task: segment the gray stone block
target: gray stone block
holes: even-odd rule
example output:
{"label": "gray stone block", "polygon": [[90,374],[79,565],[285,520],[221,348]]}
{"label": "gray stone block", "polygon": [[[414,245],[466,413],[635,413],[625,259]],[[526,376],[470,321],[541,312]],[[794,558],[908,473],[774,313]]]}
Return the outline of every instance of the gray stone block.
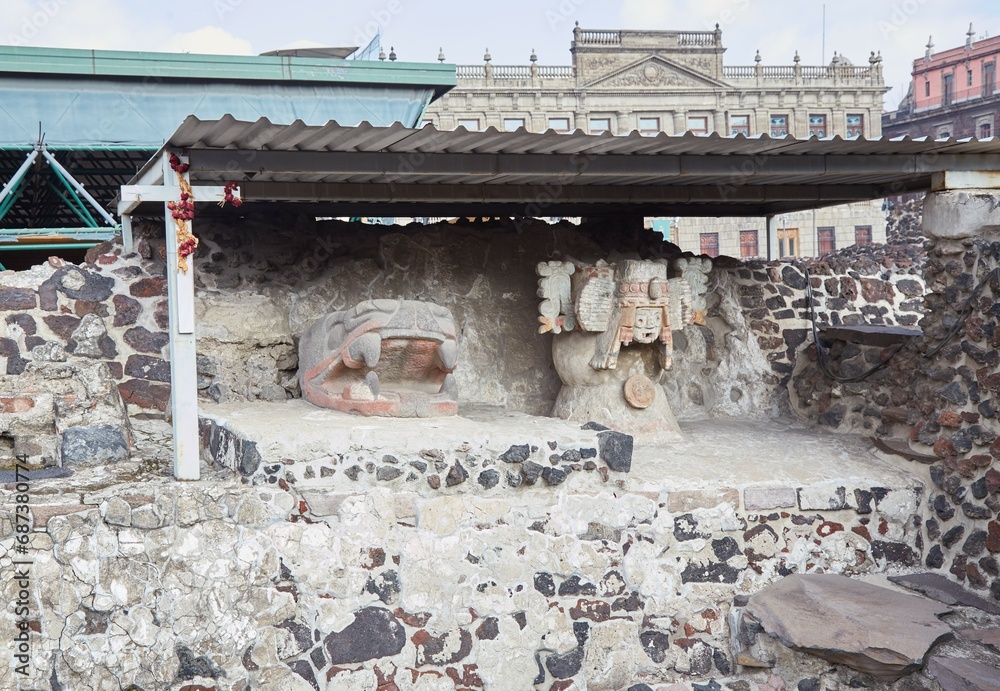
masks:
{"label": "gray stone block", "polygon": [[69,428],[63,432],[61,457],[63,466],[94,466],[106,463],[127,460],[129,456],[128,444],[121,429],[111,425],[95,425],[97,426]]}
{"label": "gray stone block", "polygon": [[745,510],[753,511],[787,507],[795,507],[797,503],[797,494],[794,488],[761,487],[763,488],[748,488],[744,490],[743,495]]}

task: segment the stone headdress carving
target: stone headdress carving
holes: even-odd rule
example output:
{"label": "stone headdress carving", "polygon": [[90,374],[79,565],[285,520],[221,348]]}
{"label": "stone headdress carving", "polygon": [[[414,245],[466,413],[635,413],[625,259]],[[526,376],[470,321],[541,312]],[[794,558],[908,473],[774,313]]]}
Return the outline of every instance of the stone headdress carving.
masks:
{"label": "stone headdress carving", "polygon": [[658,343],[660,365],[668,370],[672,363],[672,332],[693,323],[704,323],[706,306],[705,293],[712,261],[707,258],[678,259],[673,266],[682,276],[667,279],[667,262],[661,261],[624,260],[611,264],[601,261],[594,265],[579,265],[566,261],[539,262],[536,272],[540,276],[538,294],[542,299],[539,309],[540,333],[578,330],[599,333],[590,365],[595,369],[615,369],[621,346],[633,343]]}

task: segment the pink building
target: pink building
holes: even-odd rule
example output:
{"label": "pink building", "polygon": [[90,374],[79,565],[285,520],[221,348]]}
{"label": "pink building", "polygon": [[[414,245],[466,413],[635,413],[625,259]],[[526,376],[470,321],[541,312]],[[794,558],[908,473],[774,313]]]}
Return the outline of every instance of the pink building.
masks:
{"label": "pink building", "polygon": [[964,46],[933,53],[933,42],[929,40],[924,57],[914,60],[910,89],[898,110],[883,116],[883,135],[891,137],[900,135],[962,138],[967,137],[987,138],[993,136],[1000,107],[1000,93],[997,89],[997,60],[1000,55],[1000,36],[973,41],[974,32],[971,25]]}

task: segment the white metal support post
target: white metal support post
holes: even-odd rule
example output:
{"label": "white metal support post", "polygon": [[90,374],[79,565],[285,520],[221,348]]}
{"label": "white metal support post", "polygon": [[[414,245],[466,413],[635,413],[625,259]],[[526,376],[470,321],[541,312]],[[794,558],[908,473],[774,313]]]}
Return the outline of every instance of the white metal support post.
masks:
{"label": "white metal support post", "polygon": [[[170,210],[164,201],[167,265],[169,317],[169,346],[171,381],[171,399],[174,449],[174,477],[179,480],[200,480],[196,354],[196,341],[194,329],[194,269],[193,254],[189,259],[186,274],[178,270],[178,257],[177,227]],[[180,189],[176,174],[170,167],[169,158],[171,151],[161,152],[164,189],[174,193],[171,199],[180,201]]]}

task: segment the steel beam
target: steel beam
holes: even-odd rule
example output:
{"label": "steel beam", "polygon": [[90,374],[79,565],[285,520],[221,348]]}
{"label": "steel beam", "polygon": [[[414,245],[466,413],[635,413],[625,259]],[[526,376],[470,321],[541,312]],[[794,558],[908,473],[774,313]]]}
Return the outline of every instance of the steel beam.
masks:
{"label": "steel beam", "polygon": [[64,180],[73,190],[87,201],[93,209],[98,212],[110,226],[115,227],[118,225],[114,217],[91,195],[86,190],[84,186],[78,181],[57,161],[55,157],[42,146],[40,150],[48,163]]}
{"label": "steel beam", "polygon": [[0,191],[0,220],[4,217],[14,203],[7,198],[14,199],[13,195],[20,186],[27,172],[38,157],[38,150],[34,149],[28,155],[25,160],[3,187]]}
{"label": "steel beam", "polygon": [[770,186],[744,184],[736,186],[704,185],[490,185],[356,183],[260,182],[247,181],[240,185],[244,202],[276,201],[314,202],[335,201],[341,203],[359,202],[478,203],[519,203],[551,206],[566,203],[671,203],[675,202],[728,203],[782,201],[814,201],[829,203],[878,198],[887,192],[887,187],[876,185],[792,185]]}
{"label": "steel beam", "polygon": [[454,175],[492,177],[505,175],[542,178],[563,177],[566,181],[614,176],[652,177],[721,176],[720,184],[779,176],[863,175],[867,176],[929,173],[950,170],[1000,170],[1000,157],[986,154],[941,154],[933,156],[908,154],[820,155],[677,155],[663,154],[652,156],[621,154],[520,154],[385,152],[341,152],[220,150],[190,149],[191,170],[196,179],[202,174],[224,175],[235,179],[242,173],[265,172],[270,175],[380,175],[387,180]]}

